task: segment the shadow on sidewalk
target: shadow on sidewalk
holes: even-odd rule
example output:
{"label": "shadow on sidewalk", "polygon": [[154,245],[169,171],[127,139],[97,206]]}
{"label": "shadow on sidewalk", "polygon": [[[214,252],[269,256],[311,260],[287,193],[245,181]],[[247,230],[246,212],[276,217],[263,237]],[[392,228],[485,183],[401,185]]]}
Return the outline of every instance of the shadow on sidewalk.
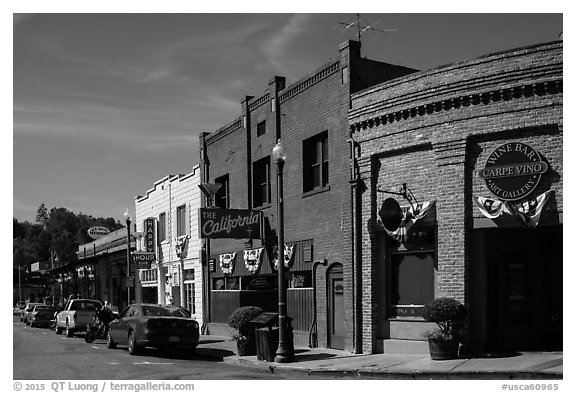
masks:
{"label": "shadow on sidewalk", "polygon": [[213,340],[207,339],[209,340],[201,340],[199,341],[199,345],[204,344],[220,343],[226,341],[222,339],[211,339]]}
{"label": "shadow on sidewalk", "polygon": [[210,348],[197,348],[196,353],[193,357],[202,357],[203,359],[217,361],[222,361],[224,357],[234,356],[236,353],[232,351],[224,349]]}
{"label": "shadow on sidewalk", "polygon": [[479,359],[489,359],[508,358],[517,357],[522,355],[521,353],[513,351],[487,351],[487,352],[471,354],[469,355],[465,355],[461,358],[472,359],[476,358]]}

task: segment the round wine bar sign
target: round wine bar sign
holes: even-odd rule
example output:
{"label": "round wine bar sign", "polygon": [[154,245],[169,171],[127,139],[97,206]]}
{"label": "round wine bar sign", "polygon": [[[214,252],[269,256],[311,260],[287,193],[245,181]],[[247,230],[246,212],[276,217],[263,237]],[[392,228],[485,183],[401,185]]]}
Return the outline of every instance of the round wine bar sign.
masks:
{"label": "round wine bar sign", "polygon": [[547,163],[542,160],[540,154],[530,146],[526,144],[518,142],[510,142],[496,148],[490,155],[487,160],[485,168],[479,171],[478,175],[485,180],[487,186],[493,194],[502,200],[509,201],[514,201],[522,199],[528,195],[535,189],[539,182],[543,173],[547,171],[548,167]]}

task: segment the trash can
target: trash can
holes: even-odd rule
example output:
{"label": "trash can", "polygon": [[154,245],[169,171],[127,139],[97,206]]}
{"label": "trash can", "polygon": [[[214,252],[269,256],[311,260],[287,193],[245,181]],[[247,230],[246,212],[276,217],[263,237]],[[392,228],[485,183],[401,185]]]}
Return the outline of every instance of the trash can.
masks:
{"label": "trash can", "polygon": [[265,312],[251,321],[251,323],[255,325],[256,351],[258,361],[259,360],[264,360],[269,362],[273,362],[278,345],[279,336],[278,319],[278,313]]}

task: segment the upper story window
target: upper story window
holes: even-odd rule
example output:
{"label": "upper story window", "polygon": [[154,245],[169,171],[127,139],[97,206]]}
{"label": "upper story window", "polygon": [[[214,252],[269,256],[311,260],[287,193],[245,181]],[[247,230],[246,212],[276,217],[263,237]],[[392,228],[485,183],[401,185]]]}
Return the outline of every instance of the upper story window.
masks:
{"label": "upper story window", "polygon": [[324,132],[303,141],[303,191],[306,192],[319,188],[327,186],[329,182],[328,138],[328,132],[324,130]]}
{"label": "upper story window", "polygon": [[188,234],[187,227],[186,210],[186,205],[180,205],[182,206],[178,206],[176,211],[177,231],[176,236],[181,236],[186,235]]}
{"label": "upper story window", "polygon": [[158,243],[160,244],[161,242],[166,240],[166,213],[161,213],[159,214],[158,223],[158,230],[157,228],[158,234]]}
{"label": "upper story window", "polygon": [[214,203],[216,207],[222,208],[224,209],[228,209],[230,205],[229,194],[229,175],[227,174],[222,176],[215,179],[215,183],[221,184],[221,186],[216,194]]}
{"label": "upper story window", "polygon": [[258,207],[270,203],[271,194],[270,173],[270,158],[269,156],[253,163],[253,207]]}
{"label": "upper story window", "polygon": [[257,122],[256,132],[257,136],[260,136],[266,133],[266,121],[262,121],[258,123]]}

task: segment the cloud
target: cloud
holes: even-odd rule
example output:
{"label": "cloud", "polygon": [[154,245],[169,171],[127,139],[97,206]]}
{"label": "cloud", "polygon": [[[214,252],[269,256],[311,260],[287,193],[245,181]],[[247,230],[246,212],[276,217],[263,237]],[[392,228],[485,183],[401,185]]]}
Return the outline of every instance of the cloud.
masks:
{"label": "cloud", "polygon": [[287,49],[297,37],[301,35],[306,28],[306,25],[312,16],[305,14],[298,14],[291,16],[287,23],[274,35],[263,43],[263,51],[266,56],[268,61],[277,69],[281,72],[288,75],[290,71],[285,66],[282,60],[286,55]]}
{"label": "cloud", "polygon": [[14,28],[15,28],[28,21],[33,18],[36,15],[34,14],[14,13],[13,16],[13,22]]}

